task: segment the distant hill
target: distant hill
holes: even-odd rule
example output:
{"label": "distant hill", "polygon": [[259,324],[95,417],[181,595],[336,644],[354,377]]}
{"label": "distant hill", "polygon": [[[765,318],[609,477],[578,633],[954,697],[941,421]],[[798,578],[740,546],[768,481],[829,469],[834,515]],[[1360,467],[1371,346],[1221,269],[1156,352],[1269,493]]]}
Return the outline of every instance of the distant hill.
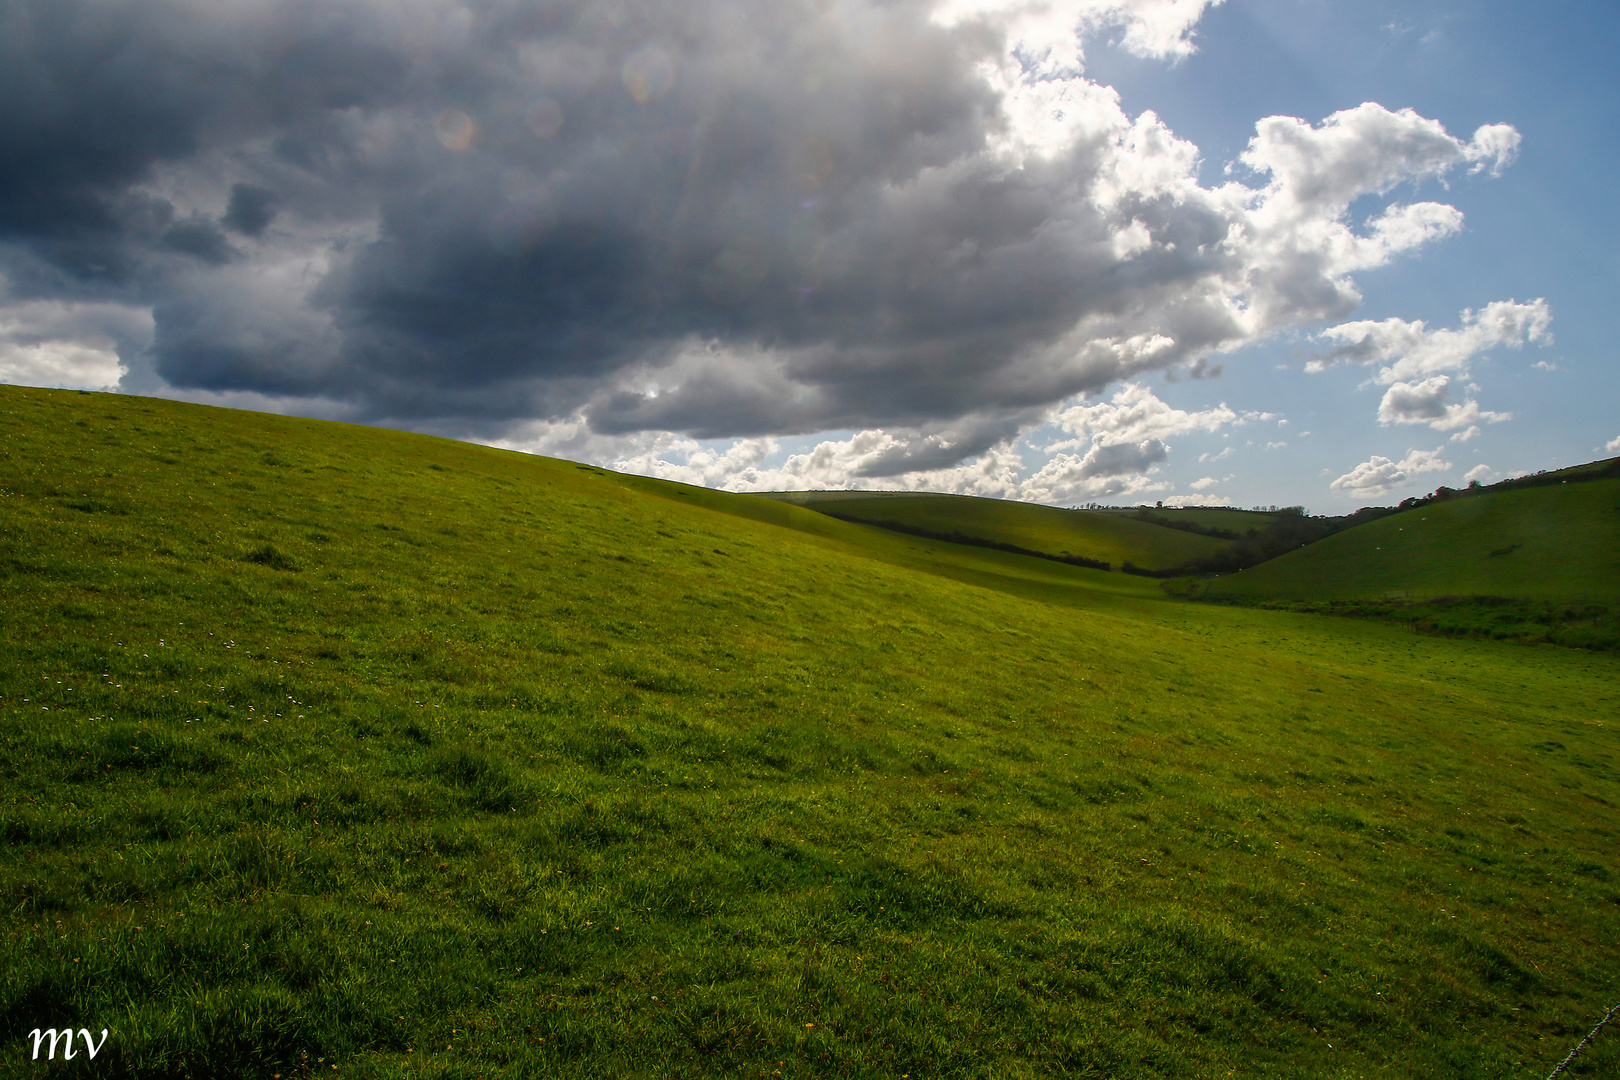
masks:
{"label": "distant hill", "polygon": [[1244,571],[1210,580],[1205,594],[1209,599],[1254,600],[1338,600],[1417,599],[1451,596],[1486,596],[1566,603],[1620,601],[1620,479],[1602,479],[1481,492],[1430,502],[1344,531]]}
{"label": "distant hill", "polygon": [[1052,559],[1117,570],[1126,565],[1160,573],[1226,551],[1232,538],[1269,525],[1275,514],[1232,510],[1156,511],[1156,518],[1183,523],[1196,530],[1230,533],[1214,536],[1141,519],[1133,511],[1073,510],[1006,500],[934,493],[829,491],[769,493],[766,497],[805,506],[826,515],[937,539],[1031,553]]}
{"label": "distant hill", "polygon": [[[996,499],[914,492],[786,492],[745,500],[769,520],[789,510],[765,511],[767,500],[820,511],[818,516],[954,544],[1166,579],[1165,591],[1183,598],[1390,619],[1430,631],[1602,649],[1620,648],[1620,632],[1610,609],[1620,597],[1620,538],[1616,527],[1620,458],[1455,490],[1443,487],[1394,507],[1367,507],[1342,517],[1311,517],[1297,506],[1267,513],[1223,508],[1070,510]],[[1030,574],[1026,560],[1012,576],[1022,580]],[[940,551],[933,551],[928,569],[937,573]]]}

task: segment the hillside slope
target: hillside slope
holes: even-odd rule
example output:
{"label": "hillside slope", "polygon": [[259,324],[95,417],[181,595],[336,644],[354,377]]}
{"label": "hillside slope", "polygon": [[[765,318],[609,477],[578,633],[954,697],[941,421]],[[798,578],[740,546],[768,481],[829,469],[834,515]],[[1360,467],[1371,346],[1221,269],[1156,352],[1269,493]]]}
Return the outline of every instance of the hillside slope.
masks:
{"label": "hillside slope", "polygon": [[791,492],[766,495],[845,519],[975,542],[1007,545],[1057,558],[1082,558],[1106,564],[1116,569],[1127,563],[1149,570],[1168,570],[1187,561],[1212,554],[1228,546],[1226,541],[1140,521],[1126,513],[1071,510],[1013,501],[966,496],[899,492]]}
{"label": "hillside slope", "polygon": [[[112,1032],[93,1069],[108,1076],[592,1076],[1277,1077],[1543,1074],[1610,1002],[1620,961],[1613,807],[1620,802],[1620,663],[1610,656],[1418,637],[1384,625],[1165,601],[1152,582],[888,533],[775,504],[422,436],[144,399],[0,387],[0,967],[0,1068],[29,1069],[28,1031],[52,1023]],[[1600,1042],[1581,1061],[1599,1073],[1620,1067],[1620,1050]]]}
{"label": "hillside slope", "polygon": [[1602,479],[1562,485],[1493,492],[1432,503],[1349,529],[1255,567],[1209,582],[1208,597],[1249,600],[1418,598],[1479,595],[1567,603],[1620,603],[1620,479]]}

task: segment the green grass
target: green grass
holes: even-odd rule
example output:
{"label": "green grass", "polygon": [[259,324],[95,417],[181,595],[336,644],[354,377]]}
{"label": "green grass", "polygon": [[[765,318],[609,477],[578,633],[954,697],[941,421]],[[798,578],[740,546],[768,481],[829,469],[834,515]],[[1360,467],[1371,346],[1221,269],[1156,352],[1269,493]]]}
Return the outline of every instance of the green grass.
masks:
{"label": "green grass", "polygon": [[[1381,620],[1406,625],[1420,632],[1532,644],[1550,644],[1597,650],[1620,650],[1620,626],[1610,608],[1594,604],[1565,604],[1485,596],[1414,599],[1301,601],[1295,600],[1266,600],[1252,603],[1266,609]],[[1198,599],[1206,582],[1184,578],[1165,583],[1168,593],[1186,598]]]}
{"label": "green grass", "polygon": [[[1620,661],[1576,650],[1423,637],[1375,622],[1169,601],[1152,582],[850,525],[792,507],[408,434],[133,398],[0,387],[0,836],[0,1071],[52,1076],[28,1058],[28,1031],[48,1024],[113,1030],[93,1070],[112,1077],[338,1076],[1540,1077],[1620,993],[1620,861],[1615,857]],[[1611,1075],[1620,1051],[1606,1036],[1580,1059],[1575,1076]]]}
{"label": "green grass", "polygon": [[1117,574],[984,547],[958,544],[846,521],[784,503],[777,494],[744,495],[596,469],[597,476],[657,497],[684,502],[726,515],[747,518],[839,541],[864,557],[964,583],[1048,603],[1106,607],[1116,599],[1161,600],[1165,596],[1158,583],[1135,576]]}
{"label": "green grass", "polygon": [[[1127,562],[1148,570],[1165,570],[1224,549],[1228,542],[1137,520],[1127,512],[1069,510],[1012,501],[964,496],[891,492],[791,492],[769,496],[848,519],[982,542],[1009,545],[1050,556],[1083,558],[1103,562],[1116,569]],[[1229,516],[1247,513],[1227,511]]]}
{"label": "green grass", "polygon": [[1610,605],[1620,602],[1620,480],[1604,479],[1562,485],[1496,492],[1437,502],[1349,529],[1253,568],[1209,582],[1206,595],[1213,600],[1349,600],[1418,599],[1477,595],[1549,602]]}
{"label": "green grass", "polygon": [[[1152,513],[1175,521],[1184,521],[1203,527],[1223,530],[1245,536],[1250,530],[1261,531],[1278,516],[1270,512],[1207,507],[1156,508]],[[1125,513],[1122,511],[1111,511],[1106,513]]]}

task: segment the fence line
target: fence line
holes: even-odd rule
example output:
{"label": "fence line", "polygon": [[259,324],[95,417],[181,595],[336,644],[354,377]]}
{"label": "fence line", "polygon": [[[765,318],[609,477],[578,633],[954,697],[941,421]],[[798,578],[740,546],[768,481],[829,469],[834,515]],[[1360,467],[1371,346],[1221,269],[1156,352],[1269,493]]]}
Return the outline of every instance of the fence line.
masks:
{"label": "fence line", "polygon": [[1547,1080],[1553,1080],[1560,1075],[1579,1053],[1589,1045],[1605,1025],[1620,1012],[1620,1002],[1610,1008],[1606,1014],[1578,1045],[1574,1047],[1566,1057],[1549,1075]]}

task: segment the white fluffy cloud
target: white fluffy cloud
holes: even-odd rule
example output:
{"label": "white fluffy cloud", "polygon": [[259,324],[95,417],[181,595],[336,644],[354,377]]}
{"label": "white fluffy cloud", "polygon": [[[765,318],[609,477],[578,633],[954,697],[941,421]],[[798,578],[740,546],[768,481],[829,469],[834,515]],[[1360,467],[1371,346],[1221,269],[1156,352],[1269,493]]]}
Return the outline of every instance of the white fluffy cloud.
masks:
{"label": "white fluffy cloud", "polygon": [[[610,462],[611,466],[620,471],[657,477],[694,485],[732,490],[769,490],[773,488],[760,466],[776,449],[775,441],[770,439],[739,440],[723,451],[715,452],[689,439],[668,439],[662,446]],[[683,458],[679,462],[671,461],[672,457]]]}
{"label": "white fluffy cloud", "polygon": [[1618,436],[1605,445],[1606,452],[1615,453],[1620,452],[1620,436]]}
{"label": "white fluffy cloud", "polygon": [[827,439],[805,452],[788,455],[778,466],[764,464],[779,451],[779,441],[769,438],[738,440],[725,449],[710,448],[692,439],[665,434],[650,439],[636,436],[607,439],[586,434],[583,421],[564,428],[532,432],[530,439],[511,448],[594,461],[617,470],[731,491],[819,490],[832,489],[930,490],[1003,498],[1020,498],[1022,459],[1007,446],[994,447],[969,463],[947,468],[870,475],[874,464],[912,444],[880,429],[863,431],[844,439]]}
{"label": "white fluffy cloud", "polygon": [[1193,52],[1193,30],[1207,8],[1220,5],[1221,0],[944,0],[934,9],[934,20],[952,29],[975,21],[1001,27],[1007,35],[1009,52],[1028,59],[1035,70],[1044,75],[1077,73],[1083,69],[1082,35],[1075,30],[1120,29],[1120,45],[1139,57],[1180,59]]}
{"label": "white fluffy cloud", "polygon": [[1158,439],[1146,439],[1136,443],[1124,442],[1094,443],[1084,455],[1056,454],[1021,485],[1021,492],[1028,501],[1061,504],[1168,489],[1168,484],[1151,480],[1147,474],[1168,457],[1168,447]]}
{"label": "white fluffy cloud", "polygon": [[[1455,431],[1466,428],[1475,433],[1479,422],[1495,423],[1511,419],[1512,413],[1483,411],[1474,399],[1459,403],[1448,402],[1452,381],[1449,376],[1435,375],[1418,383],[1396,382],[1386,392],[1381,402],[1378,417],[1382,424],[1425,424],[1438,431]],[[1453,441],[1467,441],[1473,434],[1460,432]]]}
{"label": "white fluffy cloud", "polygon": [[1222,403],[1211,409],[1190,411],[1173,408],[1141,384],[1127,383],[1107,402],[1073,405],[1059,411],[1052,422],[1069,436],[1044,447],[1053,456],[1020,487],[1022,498],[1049,503],[1069,503],[1165,489],[1165,485],[1147,477],[1168,459],[1171,447],[1165,440],[1196,432],[1217,432],[1220,428],[1277,419],[1273,413],[1239,412]]}
{"label": "white fluffy cloud", "polygon": [[1410,322],[1396,318],[1379,321],[1365,320],[1341,324],[1319,332],[1317,339],[1334,345],[1330,352],[1309,362],[1306,370],[1316,372],[1338,361],[1382,365],[1375,376],[1382,385],[1448,372],[1466,373],[1469,364],[1477,355],[1498,347],[1520,348],[1527,343],[1550,343],[1551,311],[1544,298],[1529,302],[1495,301],[1480,311],[1464,310],[1457,329],[1428,330],[1422,320]]}
{"label": "white fluffy cloud", "polygon": [[[1125,498],[1137,495],[1167,491],[1172,485],[1143,473],[1125,470],[1099,469],[1097,460],[1086,460],[1090,456],[1060,455],[1049,461],[1025,480],[1019,487],[1019,496],[1027,501],[1053,505],[1070,505],[1091,500]],[[1153,468],[1144,454],[1133,462],[1145,468]],[[1116,460],[1107,464],[1122,464]]]}
{"label": "white fluffy cloud", "polygon": [[593,431],[585,417],[577,415],[566,420],[531,423],[493,446],[590,462],[621,471],[731,491],[830,489],[934,490],[999,497],[1018,497],[1022,459],[1006,445],[995,446],[974,460],[952,468],[894,471],[883,466],[896,454],[915,453],[928,441],[906,432],[898,434],[876,429],[855,433],[847,438],[823,440],[809,450],[789,455],[774,467],[765,463],[780,452],[780,440],[769,437],[705,443],[668,432],[603,435]]}
{"label": "white fluffy cloud", "polygon": [[54,341],[35,345],[0,345],[0,382],[73,389],[114,389],[127,371],[114,351],[62,341]]}
{"label": "white fluffy cloud", "polygon": [[[1070,437],[1044,448],[1051,457],[1026,477],[1024,460],[1013,448],[1018,428],[1009,428],[1000,441],[968,461],[939,468],[936,462],[953,458],[952,437],[975,438],[976,432],[931,435],[870,429],[839,439],[827,439],[774,465],[766,463],[779,453],[780,442],[772,438],[744,439],[719,446],[668,433],[603,436],[592,431],[584,417],[529,425],[519,437],[495,445],[595,462],[620,470],[727,490],[866,489],[930,490],[1059,504],[1169,490],[1169,484],[1152,476],[1171,454],[1167,438],[1276,419],[1273,413],[1235,411],[1224,404],[1201,412],[1174,409],[1140,384],[1126,384],[1108,402],[1073,405],[1060,411],[1053,424]],[[894,462],[919,461],[920,467],[896,470]],[[1216,482],[1213,478],[1191,485],[1196,492]]]}
{"label": "white fluffy cloud", "polygon": [[1405,458],[1397,463],[1386,457],[1376,455],[1335,480],[1330,485],[1331,489],[1368,497],[1382,495],[1420,475],[1448,470],[1453,466],[1440,458],[1441,450],[1430,451],[1411,449]]}
{"label": "white fluffy cloud", "polygon": [[151,339],[152,319],[148,310],[121,304],[32,300],[0,305],[0,382],[74,389],[110,389],[116,387],[128,370],[120,358],[120,351],[133,351]]}
{"label": "white fluffy cloud", "polygon": [[1466,377],[1471,362],[1481,354],[1498,347],[1521,348],[1527,343],[1550,343],[1551,312],[1543,298],[1529,302],[1495,301],[1480,311],[1464,310],[1457,329],[1429,330],[1423,322],[1395,318],[1344,323],[1319,332],[1316,340],[1333,345],[1330,351],[1309,361],[1306,371],[1319,372],[1338,362],[1379,365],[1373,380],[1388,387],[1379,405],[1378,418],[1382,424],[1425,424],[1438,431],[1453,431],[1452,442],[1466,442],[1480,433],[1479,423],[1496,423],[1512,419],[1512,413],[1485,410],[1472,398],[1452,402],[1453,374]]}
{"label": "white fluffy cloud", "polygon": [[1163,499],[1164,505],[1180,507],[1205,506],[1215,507],[1232,505],[1233,501],[1230,497],[1207,494],[1194,494],[1192,495],[1174,495]]}
{"label": "white fluffy cloud", "polygon": [[1241,163],[1272,178],[1264,189],[1249,196],[1250,207],[1237,226],[1236,244],[1244,253],[1250,280],[1248,325],[1258,334],[1307,319],[1336,317],[1351,310],[1361,298],[1347,274],[1383,265],[1399,254],[1459,230],[1463,215],[1453,207],[1440,203],[1392,204],[1371,219],[1361,234],[1348,223],[1349,206],[1362,196],[1387,193],[1401,183],[1438,178],[1461,166],[1498,171],[1513,159],[1519,134],[1505,125],[1482,126],[1468,143],[1451,136],[1440,124],[1409,109],[1391,111],[1371,102],[1334,114],[1315,127],[1293,117],[1271,117],[1260,121]]}
{"label": "white fluffy cloud", "polygon": [[1059,411],[1052,422],[1075,438],[1054,442],[1045,448],[1049,451],[1072,449],[1090,440],[1094,443],[1138,443],[1144,440],[1160,440],[1198,431],[1214,432],[1227,425],[1276,419],[1273,414],[1256,412],[1239,413],[1223,403],[1211,409],[1191,412],[1174,408],[1160,399],[1145,386],[1129,382],[1116,392],[1111,401],[1092,405],[1077,404]]}

